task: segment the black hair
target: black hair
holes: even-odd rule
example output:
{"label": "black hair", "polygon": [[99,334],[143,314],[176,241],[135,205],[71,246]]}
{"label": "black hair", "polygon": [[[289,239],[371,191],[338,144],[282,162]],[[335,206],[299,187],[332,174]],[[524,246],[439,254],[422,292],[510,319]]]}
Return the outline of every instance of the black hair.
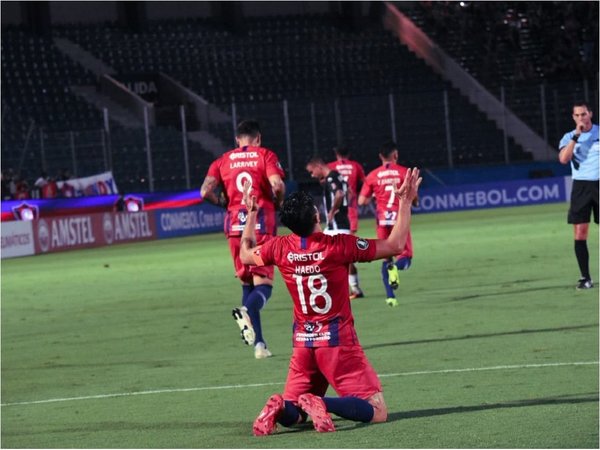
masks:
{"label": "black hair", "polygon": [[238,124],[236,132],[236,136],[239,137],[243,136],[247,136],[251,138],[256,138],[261,133],[260,126],[258,122],[254,120],[243,120]]}
{"label": "black hair", "polygon": [[338,155],[344,157],[348,157],[350,154],[350,149],[346,146],[340,146],[338,147],[334,147],[334,152]]}
{"label": "black hair", "polygon": [[325,165],[325,163],[322,157],[318,156],[312,156],[308,161],[306,164],[307,166],[310,165]]}
{"label": "black hair", "polygon": [[397,150],[397,144],[393,141],[390,140],[383,143],[380,148],[379,153],[385,158],[389,158],[391,154],[394,150]]}
{"label": "black hair", "polygon": [[584,100],[577,100],[579,101],[575,101],[572,106],[572,109],[576,107],[585,107],[588,111],[592,111],[588,103]]}
{"label": "black hair", "polygon": [[317,212],[311,195],[303,191],[297,191],[284,200],[283,204],[279,212],[279,217],[282,223],[292,231],[293,233],[302,237],[306,237],[313,233],[316,221],[315,216]]}

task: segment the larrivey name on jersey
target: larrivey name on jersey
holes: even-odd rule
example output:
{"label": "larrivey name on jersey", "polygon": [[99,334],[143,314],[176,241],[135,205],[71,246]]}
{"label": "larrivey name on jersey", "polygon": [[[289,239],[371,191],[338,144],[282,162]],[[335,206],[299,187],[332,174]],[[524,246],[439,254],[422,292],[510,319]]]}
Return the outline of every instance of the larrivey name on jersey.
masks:
{"label": "larrivey name on jersey", "polygon": [[231,169],[242,168],[246,168],[250,167],[253,168],[258,166],[258,161],[235,161],[237,162],[230,163],[229,168]]}

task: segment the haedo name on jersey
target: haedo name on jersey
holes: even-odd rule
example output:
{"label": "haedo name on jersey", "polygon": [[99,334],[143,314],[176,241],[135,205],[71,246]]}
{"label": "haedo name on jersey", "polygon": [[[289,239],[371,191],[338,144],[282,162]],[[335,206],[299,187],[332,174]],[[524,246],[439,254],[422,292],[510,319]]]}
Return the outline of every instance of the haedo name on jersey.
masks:
{"label": "haedo name on jersey", "polygon": [[[318,263],[320,261],[324,261],[324,256],[322,252],[308,253],[297,253],[289,252],[287,255],[287,259],[289,262],[294,264],[294,273],[302,275],[307,274],[311,274],[320,273],[321,269]],[[301,264],[303,263],[309,263],[307,264]]]}

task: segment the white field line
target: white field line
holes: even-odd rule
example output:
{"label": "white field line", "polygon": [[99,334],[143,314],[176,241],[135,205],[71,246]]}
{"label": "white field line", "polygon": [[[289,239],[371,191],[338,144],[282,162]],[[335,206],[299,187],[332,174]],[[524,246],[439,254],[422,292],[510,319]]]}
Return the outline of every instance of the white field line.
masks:
{"label": "white field line", "polygon": [[[268,382],[266,383],[242,384],[186,388],[162,389],[122,393],[104,394],[85,396],[60,398],[32,401],[5,403],[0,404],[1,407],[10,406],[29,405],[84,400],[101,399],[142,395],[155,394],[218,390],[239,389],[280,385],[285,384],[282,382]],[[380,374],[379,378],[427,375],[485,371],[512,370],[572,366],[598,365],[599,361],[587,361],[583,362],[563,362],[539,364],[503,365],[475,368],[449,369]]]}

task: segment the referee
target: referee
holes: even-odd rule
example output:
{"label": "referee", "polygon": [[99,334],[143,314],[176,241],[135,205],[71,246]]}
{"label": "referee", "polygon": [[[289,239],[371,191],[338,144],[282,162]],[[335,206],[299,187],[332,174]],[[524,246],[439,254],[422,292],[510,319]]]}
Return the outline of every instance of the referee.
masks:
{"label": "referee", "polygon": [[599,130],[598,125],[592,123],[592,113],[586,102],[578,102],[573,104],[572,117],[575,123],[575,129],[566,133],[562,138],[559,145],[559,161],[563,164],[571,163],[572,175],[573,182],[568,217],[568,223],[574,224],[574,248],[581,275],[575,289],[591,289],[593,285],[589,270],[589,256],[587,242],[590,218],[593,211],[595,224],[598,224],[599,208],[598,198],[599,194]]}

